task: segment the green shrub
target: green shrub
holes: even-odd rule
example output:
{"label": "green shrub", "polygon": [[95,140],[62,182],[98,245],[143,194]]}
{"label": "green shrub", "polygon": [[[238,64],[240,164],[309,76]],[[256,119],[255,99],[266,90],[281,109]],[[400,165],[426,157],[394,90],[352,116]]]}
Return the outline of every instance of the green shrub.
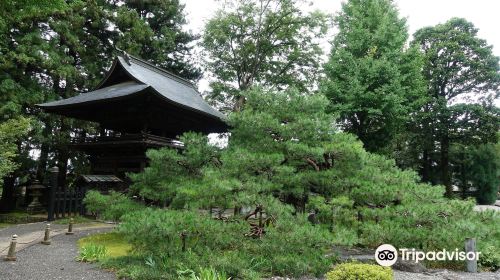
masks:
{"label": "green shrub", "polygon": [[[266,228],[266,234],[259,238],[253,238],[244,236],[251,230],[249,224],[244,221],[235,220],[226,222],[212,219],[195,211],[190,211],[151,209],[132,213],[123,217],[119,229],[133,246],[136,253],[146,256],[146,262],[156,269],[163,271],[163,274],[176,275],[178,267],[210,267],[218,271],[223,271],[233,278],[246,279],[259,279],[265,276],[289,276],[320,275],[324,274],[335,260],[335,256],[324,257],[331,245],[331,234],[323,227],[310,225],[305,216],[299,215],[295,217],[283,217],[274,224]],[[181,234],[185,234],[186,250],[182,251],[182,243]]]}
{"label": "green shrub", "polygon": [[486,270],[495,271],[499,269],[500,269],[500,252],[498,248],[498,247],[493,246],[489,246],[480,251],[482,252],[481,253],[479,257],[479,265],[480,265],[482,269]]}
{"label": "green shrub", "polygon": [[83,198],[83,202],[85,205],[87,210],[91,212],[94,216],[98,216],[103,212],[104,212],[109,205],[108,204],[109,200],[106,196],[101,194],[99,191],[91,190],[86,193],[84,200]]}
{"label": "green shrub", "polygon": [[123,194],[117,192],[111,191],[108,195],[104,195],[97,191],[91,190],[86,195],[83,201],[87,208],[87,210],[94,214],[94,215],[108,220],[119,221],[122,216],[130,212],[137,211],[146,207],[141,204],[133,201],[129,198]]}
{"label": "green shrub", "polygon": [[[322,95],[305,95],[295,90],[269,93],[256,89],[245,93],[246,101],[244,110],[230,115],[231,136],[227,147],[218,151],[209,146],[207,138],[200,135],[188,134],[183,138],[186,145],[182,150],[165,149],[149,152],[150,166],[143,172],[132,176],[134,191],[145,198],[169,206],[169,210],[149,210],[133,212],[123,217],[120,229],[143,258],[151,256],[150,267],[141,262],[130,269],[131,278],[153,279],[157,276],[175,278],[178,267],[209,267],[235,278],[250,279],[273,276],[301,276],[309,274],[323,275],[335,259],[324,257],[333,242],[351,245],[357,243],[367,247],[375,247],[386,242],[401,248],[417,248],[425,251],[462,248],[464,236],[474,236],[480,244],[497,246],[500,239],[499,217],[491,214],[473,212],[473,201],[451,200],[443,197],[444,187],[420,183],[417,173],[399,169],[393,160],[366,152],[355,136],[339,132],[332,126],[333,116],[325,113],[328,102]],[[266,231],[255,239],[245,236],[251,231],[248,223],[241,218],[224,222],[211,219],[191,209],[258,207],[276,220],[264,228],[252,228]],[[305,209],[315,211],[319,224],[311,225],[301,213]],[[181,234],[187,237],[182,245]]]}
{"label": "green shrub", "polygon": [[500,178],[499,174],[500,162],[498,151],[493,144],[483,144],[485,145],[480,145],[471,149],[472,161],[468,170],[471,175],[471,180],[472,184],[477,190],[475,194],[478,204],[494,204],[497,198],[497,195],[499,191]]}
{"label": "green shrub", "polygon": [[331,271],[326,274],[326,280],[356,280],[360,279],[367,280],[393,280],[393,274],[391,268],[368,264],[356,263],[344,263],[337,266]]}
{"label": "green shrub", "polygon": [[76,259],[83,262],[93,262],[98,261],[106,257],[107,255],[107,251],[105,247],[106,246],[93,244],[90,244],[83,246],[80,251],[79,255]]}

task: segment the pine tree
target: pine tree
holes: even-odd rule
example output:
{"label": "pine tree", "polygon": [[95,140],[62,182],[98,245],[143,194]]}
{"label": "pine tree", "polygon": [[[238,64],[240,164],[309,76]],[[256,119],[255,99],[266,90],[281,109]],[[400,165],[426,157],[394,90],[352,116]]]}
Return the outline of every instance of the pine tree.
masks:
{"label": "pine tree", "polygon": [[[287,225],[285,230],[292,234],[302,231],[319,230],[316,237],[322,239],[325,229],[330,231],[329,237],[341,244],[360,245],[374,248],[383,243],[390,243],[398,247],[417,248],[425,250],[453,249],[463,244],[463,236],[476,236],[484,246],[498,246],[499,229],[495,225],[499,218],[487,213],[473,212],[473,201],[450,200],[443,197],[444,187],[419,183],[417,172],[400,170],[393,160],[366,151],[354,135],[341,132],[335,128],[333,115],[326,113],[329,102],[324,96],[303,94],[295,90],[279,92],[255,89],[243,93],[246,99],[244,110],[229,115],[231,130],[228,146],[222,149],[210,148],[207,137],[189,134],[184,138],[187,144],[185,149],[178,151],[166,148],[150,153],[151,165],[145,172],[134,177],[134,187],[144,198],[161,202],[165,200],[172,201],[166,210],[133,214],[127,221],[128,233],[134,235],[134,240],[144,239],[132,233],[142,227],[154,228],[156,223],[189,213],[190,219],[198,213],[215,209],[225,213],[228,208],[246,209],[245,214],[229,219],[239,225],[238,229],[222,229],[229,236],[241,236],[242,228],[250,214],[263,214],[262,220],[253,224],[247,236],[259,237],[265,243],[267,233],[278,234]],[[173,226],[166,232],[179,231],[185,226],[189,232],[197,232],[203,235],[211,234],[212,227],[197,226],[190,221],[187,225]],[[302,223],[307,212],[316,226]],[[290,250],[302,250],[298,244],[289,242]],[[269,246],[283,246],[273,238]],[[156,218],[145,221],[150,214]],[[198,219],[205,220],[209,217],[203,215]],[[281,229],[277,232],[271,224]],[[301,226],[294,228],[294,221]],[[221,214],[218,219],[227,220]]]}

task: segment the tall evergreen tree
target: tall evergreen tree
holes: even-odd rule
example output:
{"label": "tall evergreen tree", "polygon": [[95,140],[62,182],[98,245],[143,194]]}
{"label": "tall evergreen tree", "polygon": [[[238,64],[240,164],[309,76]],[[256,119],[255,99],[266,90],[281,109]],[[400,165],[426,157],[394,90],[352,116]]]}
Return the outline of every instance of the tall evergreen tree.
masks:
{"label": "tall evergreen tree", "polygon": [[123,34],[117,44],[118,47],[149,61],[160,67],[189,80],[198,80],[201,76],[201,70],[195,66],[195,63],[192,55],[193,43],[198,37],[190,32],[185,30],[184,26],[187,22],[185,18],[184,9],[185,5],[181,4],[179,0],[165,0],[147,1],[125,0],[125,5],[121,5],[123,1],[112,0],[108,0],[112,5],[111,11],[118,11],[118,14],[114,21],[120,31],[131,31]]}
{"label": "tall evergreen tree", "polygon": [[397,8],[391,0],[350,0],[342,5],[342,10],[335,18],[335,23],[339,30],[332,43],[332,51],[328,62],[325,66],[326,78],[321,88],[331,102],[331,111],[339,114],[341,123],[345,130],[358,136],[368,151],[389,154],[391,146],[399,133],[404,129],[409,115],[421,101],[424,86],[420,73],[421,61],[418,53],[413,49],[405,49],[405,43],[408,37],[406,20],[400,17]]}
{"label": "tall evergreen tree", "polygon": [[[33,115],[30,105],[44,100],[44,96],[47,92],[43,85],[46,78],[42,70],[45,59],[42,51],[50,48],[49,44],[43,38],[43,33],[39,27],[47,20],[48,16],[58,14],[65,10],[68,6],[62,1],[43,1],[23,0],[19,1],[4,1],[0,7],[0,125],[4,128],[3,143],[11,155],[17,156],[5,157],[3,163],[8,165],[7,172],[1,174],[2,186],[2,198],[0,202],[0,211],[12,209],[16,203],[13,198],[15,182],[22,177],[37,164],[29,157],[31,149],[35,148],[32,142],[24,139],[35,139],[38,134],[37,124],[34,120],[33,129],[22,140],[18,138],[14,141],[8,128],[18,128],[22,127],[23,117]],[[22,129],[18,131],[11,131],[16,135],[20,135]],[[15,150],[11,150],[14,144]]]}
{"label": "tall evergreen tree", "polygon": [[[454,18],[445,23],[421,29],[416,32],[412,44],[419,47],[424,55],[424,63],[423,73],[427,83],[427,101],[422,110],[415,126],[420,128],[419,138],[427,139],[422,152],[423,179],[429,182],[432,164],[436,161],[439,165],[439,182],[446,186],[448,196],[452,195],[452,176],[450,168],[450,146],[454,143],[468,141],[473,138],[475,142],[485,142],[496,141],[496,133],[499,128],[499,111],[492,103],[493,99],[499,95],[500,74],[499,58],[493,55],[491,46],[484,40],[477,37],[478,30],[469,22],[464,19]],[[440,158],[434,160],[432,156],[437,148]],[[475,100],[475,104],[463,102],[469,98]]]}
{"label": "tall evergreen tree", "polygon": [[[189,43],[195,38],[181,29],[185,21],[182,12],[183,6],[176,1],[157,1],[140,8],[134,0],[123,5],[117,1],[25,1],[7,2],[0,7],[0,35],[2,39],[0,43],[0,93],[0,121],[11,118],[15,115],[32,115],[37,122],[29,134],[18,146],[17,168],[4,178],[4,189],[12,190],[17,179],[22,178],[29,172],[36,169],[40,180],[49,164],[58,164],[60,171],[60,183],[66,185],[66,175],[85,160],[80,154],[72,152],[68,147],[70,135],[83,135],[97,131],[92,125],[61,117],[43,114],[34,108],[34,104],[46,101],[70,97],[93,88],[102,77],[109,66],[117,46],[139,56],[143,55],[150,60],[185,78],[196,79],[200,76],[199,70],[192,66],[188,57],[191,47]],[[2,206],[6,210],[13,207],[11,192],[4,192]],[[38,163],[34,162],[30,154],[31,149],[41,150]],[[153,47],[159,51],[153,53],[147,51]]]}

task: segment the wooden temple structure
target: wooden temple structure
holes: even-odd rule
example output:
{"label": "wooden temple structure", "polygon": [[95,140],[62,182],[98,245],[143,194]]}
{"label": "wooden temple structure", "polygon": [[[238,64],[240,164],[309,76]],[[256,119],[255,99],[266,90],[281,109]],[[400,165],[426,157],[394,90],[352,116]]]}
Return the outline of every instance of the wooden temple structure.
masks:
{"label": "wooden temple structure", "polygon": [[[228,127],[225,121],[225,116],[206,103],[196,88],[191,82],[140,59],[125,53],[115,59],[111,68],[95,90],[69,98],[37,105],[45,111],[64,116],[99,123],[102,132],[100,136],[77,138],[72,139],[72,147],[87,154],[91,164],[91,175],[112,175],[124,180],[126,172],[139,172],[147,166],[146,150],[153,148],[169,147],[182,148],[183,144],[175,139],[181,134],[188,131],[200,132],[205,134],[226,132]],[[86,180],[107,181],[106,176],[86,176]]]}

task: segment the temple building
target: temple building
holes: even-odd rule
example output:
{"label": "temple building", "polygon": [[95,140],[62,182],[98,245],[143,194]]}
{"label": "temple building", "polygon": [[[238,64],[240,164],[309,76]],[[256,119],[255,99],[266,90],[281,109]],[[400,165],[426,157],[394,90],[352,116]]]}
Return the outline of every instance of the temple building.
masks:
{"label": "temple building", "polygon": [[[72,147],[86,153],[89,157],[91,165],[91,175],[113,175],[124,180],[126,172],[139,172],[147,165],[146,150],[151,148],[170,147],[182,148],[182,144],[175,139],[184,132],[191,131],[205,134],[226,132],[228,127],[225,121],[225,116],[205,102],[200,94],[191,82],[142,60],[124,53],[115,59],[111,68],[95,90],[69,98],[37,105],[46,112],[64,116],[98,123],[103,132],[100,136],[92,137],[75,137],[72,141]],[[97,180],[104,177],[88,177]]]}

